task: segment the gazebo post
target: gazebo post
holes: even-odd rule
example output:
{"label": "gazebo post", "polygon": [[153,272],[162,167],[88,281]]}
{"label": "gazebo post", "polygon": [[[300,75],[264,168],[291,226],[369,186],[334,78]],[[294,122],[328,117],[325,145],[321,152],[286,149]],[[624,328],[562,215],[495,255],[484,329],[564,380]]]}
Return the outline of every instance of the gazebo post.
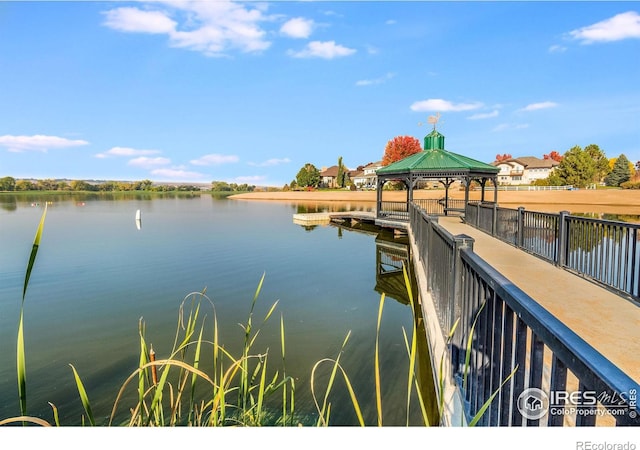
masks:
{"label": "gazebo post", "polygon": [[465,191],[464,206],[466,212],[467,205],[469,201],[469,195],[470,183],[471,181],[469,176],[465,176],[463,179],[465,183]]}
{"label": "gazebo post", "polygon": [[494,186],[494,203],[496,204],[498,203],[497,198],[498,200],[498,192],[497,181],[497,177],[492,177],[491,179]]}

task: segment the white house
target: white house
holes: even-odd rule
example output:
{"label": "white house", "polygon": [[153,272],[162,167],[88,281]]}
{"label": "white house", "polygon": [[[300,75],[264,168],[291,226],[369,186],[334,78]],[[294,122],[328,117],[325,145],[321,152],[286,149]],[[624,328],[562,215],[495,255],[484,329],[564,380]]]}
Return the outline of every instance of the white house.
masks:
{"label": "white house", "polygon": [[552,159],[542,159],[531,156],[513,158],[506,160],[493,162],[492,164],[500,169],[498,176],[498,183],[505,185],[526,185],[534,183],[536,179],[546,179],[558,164],[560,163]]}
{"label": "white house", "polygon": [[362,188],[376,188],[377,179],[376,170],[377,170],[383,167],[381,161],[368,164],[362,168],[362,172],[358,171],[359,172],[353,176],[352,180],[357,187]]}

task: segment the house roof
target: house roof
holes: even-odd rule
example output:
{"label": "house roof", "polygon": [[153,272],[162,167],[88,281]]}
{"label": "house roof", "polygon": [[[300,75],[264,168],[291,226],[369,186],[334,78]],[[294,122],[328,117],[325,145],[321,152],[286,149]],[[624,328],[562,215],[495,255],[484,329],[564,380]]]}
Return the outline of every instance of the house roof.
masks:
{"label": "house roof", "polygon": [[438,174],[442,174],[448,172],[478,172],[496,174],[500,171],[498,168],[492,165],[458,154],[448,151],[444,149],[444,136],[435,130],[425,137],[425,143],[423,152],[416,153],[396,162],[377,170],[378,175],[414,172],[433,172]]}
{"label": "house roof", "polygon": [[338,173],[338,166],[334,165],[320,172],[321,177],[337,177]]}
{"label": "house roof", "polygon": [[491,163],[496,166],[505,163],[511,165],[512,162],[518,163],[527,168],[552,168],[558,166],[559,162],[552,159],[543,159],[531,156],[525,156],[523,157],[511,158],[503,161]]}

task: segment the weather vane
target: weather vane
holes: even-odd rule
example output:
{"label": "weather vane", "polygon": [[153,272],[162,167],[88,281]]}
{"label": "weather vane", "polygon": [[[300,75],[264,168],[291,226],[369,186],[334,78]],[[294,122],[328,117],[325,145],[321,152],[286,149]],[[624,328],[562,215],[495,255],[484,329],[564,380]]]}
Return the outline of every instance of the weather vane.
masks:
{"label": "weather vane", "polygon": [[[436,124],[439,122],[440,118],[440,114],[439,112],[435,114],[437,115],[428,116],[427,120],[427,124],[428,123],[433,125],[433,129],[435,132],[436,128]],[[423,125],[423,123],[419,122],[418,124],[419,126]]]}

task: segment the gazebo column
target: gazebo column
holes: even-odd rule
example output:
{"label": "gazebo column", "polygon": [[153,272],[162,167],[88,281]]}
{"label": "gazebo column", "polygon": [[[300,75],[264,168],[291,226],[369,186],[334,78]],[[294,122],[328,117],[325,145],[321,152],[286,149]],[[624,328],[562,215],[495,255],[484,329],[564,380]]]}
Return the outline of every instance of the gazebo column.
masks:
{"label": "gazebo column", "polygon": [[466,212],[467,205],[469,201],[469,192],[471,180],[469,176],[464,176],[463,181],[465,184],[464,208]]}
{"label": "gazebo column", "polygon": [[492,177],[491,179],[494,186],[494,203],[497,204],[498,202],[498,194],[497,181],[497,177]]}
{"label": "gazebo column", "polygon": [[487,178],[483,177],[480,182],[481,186],[481,203],[485,201],[485,188],[487,180]]}

